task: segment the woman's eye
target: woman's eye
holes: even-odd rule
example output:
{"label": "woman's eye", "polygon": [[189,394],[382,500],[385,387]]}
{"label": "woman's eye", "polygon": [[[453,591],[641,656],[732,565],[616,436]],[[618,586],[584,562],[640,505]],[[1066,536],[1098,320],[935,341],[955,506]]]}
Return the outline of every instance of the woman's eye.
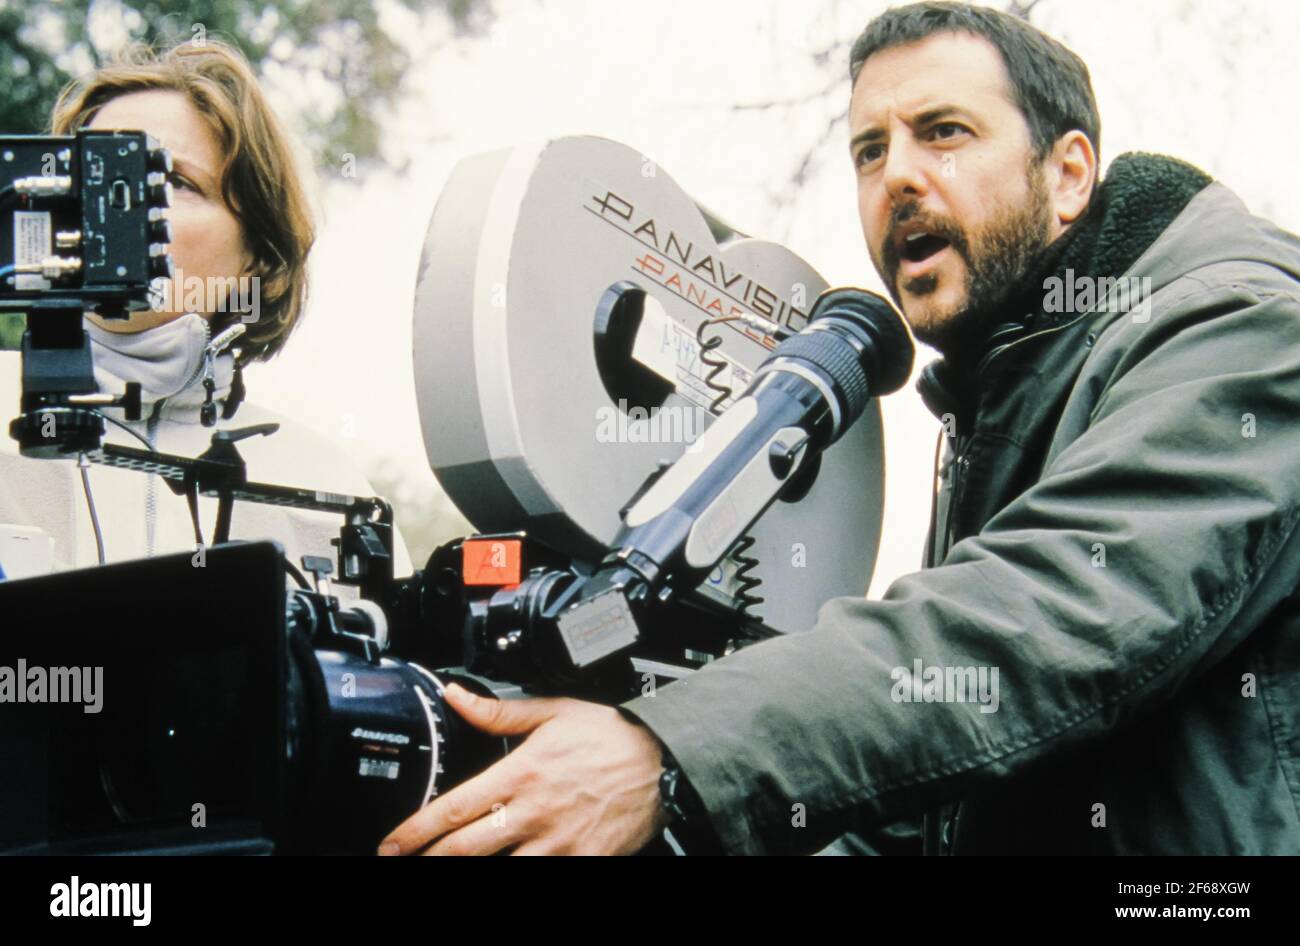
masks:
{"label": "woman's eye", "polygon": [[168,179],[174,188],[181,189],[197,190],[197,188],[186,178],[177,173],[173,172]]}

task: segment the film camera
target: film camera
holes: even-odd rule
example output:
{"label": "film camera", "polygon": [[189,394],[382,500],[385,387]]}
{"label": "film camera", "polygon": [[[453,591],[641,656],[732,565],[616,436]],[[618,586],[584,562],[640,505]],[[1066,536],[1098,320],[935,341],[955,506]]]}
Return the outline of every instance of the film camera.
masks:
{"label": "film camera", "polygon": [[[258,430],[220,429],[200,457],[174,456],[103,441],[105,406],[139,412],[138,390],[116,399],[96,392],[81,314],[92,309],[111,317],[146,304],[151,280],[167,274],[165,155],[141,134],[81,132],[76,138],[0,138],[6,156],[5,218],[14,217],[0,307],[25,313],[22,411],[9,430],[29,457],[86,459],[160,475],[179,495],[219,497],[218,531],[201,570],[183,554],[0,583],[0,612],[8,616],[0,663],[103,668],[103,709],[34,703],[0,717],[0,750],[16,773],[0,803],[0,845],[11,851],[365,852],[408,814],[509,751],[507,744],[472,730],[441,699],[449,679],[488,695],[563,694],[614,703],[648,691],[750,642],[809,626],[824,599],[866,591],[879,538],[882,474],[878,397],[907,379],[913,350],[902,321],[883,298],[855,289],[833,290],[787,249],[731,230],[628,148],[596,138],[567,138],[464,160],[448,181],[427,232],[415,300],[414,368],[424,439],[433,473],[480,533],[442,545],[412,576],[393,575],[393,512],[386,501],[248,481],[237,443]],[[237,500],[326,510],[342,517],[336,557],[289,562],[274,542],[232,541],[230,508]],[[55,153],[57,186],[31,169]],[[357,587],[358,600],[341,600],[330,581]]]}

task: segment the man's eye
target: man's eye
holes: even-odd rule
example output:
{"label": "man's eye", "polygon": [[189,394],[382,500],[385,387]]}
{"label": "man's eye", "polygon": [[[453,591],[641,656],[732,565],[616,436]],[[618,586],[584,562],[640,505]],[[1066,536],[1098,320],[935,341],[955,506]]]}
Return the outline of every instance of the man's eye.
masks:
{"label": "man's eye", "polygon": [[938,139],[944,140],[953,138],[965,131],[964,127],[956,123],[949,122],[937,124],[933,127],[931,132],[932,136]]}
{"label": "man's eye", "polygon": [[859,167],[873,162],[877,160],[882,156],[884,149],[882,145],[868,145],[860,150],[857,155],[856,163]]}

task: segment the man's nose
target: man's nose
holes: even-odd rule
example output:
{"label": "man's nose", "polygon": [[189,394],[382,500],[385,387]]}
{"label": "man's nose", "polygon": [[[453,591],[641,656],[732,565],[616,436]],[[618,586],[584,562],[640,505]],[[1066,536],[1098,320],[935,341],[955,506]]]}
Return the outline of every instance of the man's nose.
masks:
{"label": "man's nose", "polygon": [[883,183],[893,202],[900,203],[923,197],[928,193],[926,166],[926,154],[909,135],[895,135],[889,145],[886,155],[886,161],[883,171]]}

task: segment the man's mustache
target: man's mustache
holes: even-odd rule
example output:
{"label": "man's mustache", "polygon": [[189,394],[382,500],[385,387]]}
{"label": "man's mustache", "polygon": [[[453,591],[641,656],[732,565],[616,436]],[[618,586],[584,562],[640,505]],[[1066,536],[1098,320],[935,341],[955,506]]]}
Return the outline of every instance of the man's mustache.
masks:
{"label": "man's mustache", "polygon": [[887,234],[882,249],[881,258],[886,270],[885,274],[891,284],[895,282],[901,262],[897,238],[897,230],[906,223],[919,222],[927,231],[948,241],[949,245],[969,264],[969,244],[962,229],[952,220],[925,212],[918,203],[912,203],[896,207],[891,213]]}

